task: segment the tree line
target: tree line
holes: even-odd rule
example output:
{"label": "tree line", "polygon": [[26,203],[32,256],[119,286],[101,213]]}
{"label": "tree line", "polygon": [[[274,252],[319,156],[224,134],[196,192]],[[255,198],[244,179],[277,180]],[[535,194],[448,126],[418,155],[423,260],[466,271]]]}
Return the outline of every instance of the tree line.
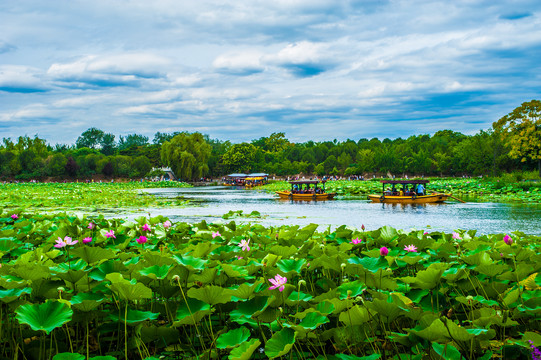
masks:
{"label": "tree line", "polygon": [[21,136],[15,140],[4,138],[0,148],[0,178],[5,179],[42,179],[47,177],[74,178],[89,178],[96,175],[111,177],[139,178],[152,175],[151,169],[169,166],[181,180],[193,180],[204,176],[219,177],[231,172],[264,172],[281,176],[298,174],[335,175],[351,176],[355,175],[378,174],[438,176],[487,175],[496,176],[505,172],[538,170],[541,177],[541,101],[533,100],[523,104],[493,124],[492,129],[480,131],[472,136],[449,130],[441,130],[432,135],[424,134],[394,139],[362,138],[357,140],[333,141],[293,143],[281,132],[247,142],[234,144],[227,140],[210,139],[206,134],[182,132],[166,133],[157,132],[151,142],[147,136],[136,134],[119,137],[96,128],[90,128],[81,134],[74,145],[57,144],[53,146],[38,137]]}

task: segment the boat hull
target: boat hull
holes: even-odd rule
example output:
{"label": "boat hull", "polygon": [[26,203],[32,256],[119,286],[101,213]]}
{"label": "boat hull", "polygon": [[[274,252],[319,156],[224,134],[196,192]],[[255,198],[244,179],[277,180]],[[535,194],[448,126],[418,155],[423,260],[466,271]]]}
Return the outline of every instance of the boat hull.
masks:
{"label": "boat hull", "polygon": [[315,201],[332,200],[336,194],[336,193],[309,194],[293,194],[289,191],[279,191],[275,193],[283,200],[306,201]]}
{"label": "boat hull", "polygon": [[441,203],[451,196],[451,194],[436,194],[413,196],[397,196],[385,195],[387,196],[373,194],[375,195],[368,195],[368,199],[373,202],[382,203],[414,204],[439,203]]}

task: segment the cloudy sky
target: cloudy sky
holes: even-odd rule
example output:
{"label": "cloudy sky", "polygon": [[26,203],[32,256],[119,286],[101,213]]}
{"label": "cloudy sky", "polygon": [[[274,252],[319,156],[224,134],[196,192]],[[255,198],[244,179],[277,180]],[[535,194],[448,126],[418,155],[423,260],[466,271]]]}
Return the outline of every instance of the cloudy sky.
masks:
{"label": "cloudy sky", "polygon": [[247,141],[282,131],[292,141],[401,137],[447,129],[473,134],[484,129],[525,101],[541,98],[541,2],[537,0],[496,1],[472,0],[435,1],[425,0],[237,0],[228,2],[212,0],[1,0],[0,5],[0,138],[37,135],[52,143],[73,144],[78,136],[89,127],[97,127],[118,136],[136,132],[153,138],[155,132],[197,131],[222,140]]}

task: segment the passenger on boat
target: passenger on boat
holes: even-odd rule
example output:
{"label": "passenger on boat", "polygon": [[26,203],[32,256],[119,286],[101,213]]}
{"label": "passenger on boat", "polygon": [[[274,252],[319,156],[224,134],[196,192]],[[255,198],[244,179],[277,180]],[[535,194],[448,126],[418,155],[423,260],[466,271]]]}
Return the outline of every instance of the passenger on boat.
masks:
{"label": "passenger on boat", "polygon": [[420,195],[424,195],[425,191],[425,189],[423,185],[424,184],[418,184],[417,189],[417,194]]}

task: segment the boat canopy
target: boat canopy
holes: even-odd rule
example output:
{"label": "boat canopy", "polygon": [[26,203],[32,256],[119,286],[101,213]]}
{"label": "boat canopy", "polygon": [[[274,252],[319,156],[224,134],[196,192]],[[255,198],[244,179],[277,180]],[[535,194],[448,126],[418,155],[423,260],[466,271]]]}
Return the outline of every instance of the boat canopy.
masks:
{"label": "boat canopy", "polygon": [[235,173],[227,175],[227,177],[236,178],[243,178],[248,176],[247,174],[239,173]]}
{"label": "boat canopy", "polygon": [[247,176],[252,177],[266,177],[269,175],[265,173],[252,173]]}

